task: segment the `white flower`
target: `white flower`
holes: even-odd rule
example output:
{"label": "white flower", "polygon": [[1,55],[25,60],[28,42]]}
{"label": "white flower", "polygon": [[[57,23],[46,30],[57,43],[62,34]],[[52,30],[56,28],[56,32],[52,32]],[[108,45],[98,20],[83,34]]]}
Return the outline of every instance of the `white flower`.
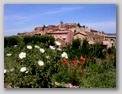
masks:
{"label": "white flower", "polygon": [[7,56],[11,56],[13,54],[6,54]]}
{"label": "white flower", "polygon": [[43,66],[44,64],[44,62],[40,60],[39,59],[38,64],[39,66]]}
{"label": "white flower", "polygon": [[28,71],[24,72],[26,73],[30,72]]}
{"label": "white flower", "polygon": [[26,71],[26,67],[22,67],[20,70],[21,72],[25,72]]}
{"label": "white flower", "polygon": [[19,58],[22,59],[26,57],[26,53],[25,52],[21,52],[19,55]]}
{"label": "white flower", "polygon": [[65,58],[68,58],[68,56],[66,52],[63,52],[61,56]]}
{"label": "white flower", "polygon": [[61,48],[57,48],[57,50],[62,51],[62,49]]}
{"label": "white flower", "polygon": [[28,49],[32,49],[32,46],[28,45],[27,48]]}
{"label": "white flower", "polygon": [[10,72],[14,71],[14,68],[13,68],[9,70],[12,71]]}
{"label": "white flower", "polygon": [[54,46],[50,46],[49,45],[50,49],[55,50],[55,47]]}
{"label": "white flower", "polygon": [[47,59],[50,59],[50,56],[46,56]]}
{"label": "white flower", "polygon": [[40,52],[43,53],[45,52],[45,50],[41,48],[40,47]]}
{"label": "white flower", "polygon": [[59,46],[61,45],[61,43],[57,41],[55,41],[55,44]]}
{"label": "white flower", "polygon": [[35,44],[35,48],[38,48],[39,50],[40,47],[36,45]]}
{"label": "white flower", "polygon": [[14,47],[17,47],[19,45],[14,45]]}
{"label": "white flower", "polygon": [[6,71],[8,70],[4,69],[4,73],[8,72]]}

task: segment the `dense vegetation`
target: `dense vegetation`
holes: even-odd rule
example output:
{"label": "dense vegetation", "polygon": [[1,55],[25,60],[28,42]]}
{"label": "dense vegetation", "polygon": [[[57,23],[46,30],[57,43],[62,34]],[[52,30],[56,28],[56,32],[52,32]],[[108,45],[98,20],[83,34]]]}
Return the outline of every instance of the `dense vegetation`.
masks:
{"label": "dense vegetation", "polygon": [[[116,51],[115,47],[109,48],[110,49],[106,49],[101,45],[103,44],[97,44],[89,45],[87,39],[83,40],[77,39],[73,40],[72,44],[68,45],[65,47],[61,48],[59,42],[56,42],[52,36],[28,36],[20,38],[21,37],[14,36],[10,36],[12,37],[5,37],[4,40],[4,83],[7,84],[11,85],[12,88],[53,88],[61,86],[59,87],[65,87],[65,84],[70,83],[75,86],[77,86],[80,88],[112,88],[116,87]],[[57,82],[59,84],[53,84]]]}

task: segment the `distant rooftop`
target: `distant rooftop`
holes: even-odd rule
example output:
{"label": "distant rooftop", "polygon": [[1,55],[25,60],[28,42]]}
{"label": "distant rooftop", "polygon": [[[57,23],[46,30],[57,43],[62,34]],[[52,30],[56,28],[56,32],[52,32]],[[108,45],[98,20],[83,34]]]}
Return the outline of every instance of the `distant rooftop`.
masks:
{"label": "distant rooftop", "polygon": [[103,34],[114,36],[116,36],[116,33],[105,33]]}

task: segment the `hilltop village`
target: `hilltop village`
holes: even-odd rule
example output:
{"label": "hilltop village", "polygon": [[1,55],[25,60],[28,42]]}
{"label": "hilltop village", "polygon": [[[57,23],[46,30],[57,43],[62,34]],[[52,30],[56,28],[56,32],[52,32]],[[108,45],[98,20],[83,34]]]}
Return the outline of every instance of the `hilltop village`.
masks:
{"label": "hilltop village", "polygon": [[98,42],[99,43],[103,43],[103,44],[107,49],[113,46],[117,47],[116,46],[116,35],[110,35],[106,34],[103,32],[92,29],[89,28],[84,26],[85,25],[81,26],[78,22],[78,24],[74,23],[64,23],[61,21],[59,25],[55,26],[57,25],[51,25],[45,26],[45,25],[41,27],[35,27],[33,31],[29,32],[18,33],[17,36],[21,37],[25,36],[29,36],[38,35],[38,36],[45,35],[50,35],[54,36],[55,40],[60,41],[62,45],[64,45],[72,43],[72,40],[78,38],[80,38],[82,40],[86,38],[87,39],[89,44],[93,44]]}

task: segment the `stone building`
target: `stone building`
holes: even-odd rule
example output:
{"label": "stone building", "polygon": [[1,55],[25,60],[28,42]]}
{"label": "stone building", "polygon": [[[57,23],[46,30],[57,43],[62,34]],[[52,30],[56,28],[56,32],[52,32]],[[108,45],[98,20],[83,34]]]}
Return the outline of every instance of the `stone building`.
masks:
{"label": "stone building", "polygon": [[46,32],[46,35],[52,35],[55,39],[56,40],[60,42],[61,42],[62,46],[64,46],[68,44],[71,44],[74,36],[74,33],[69,30],[67,31],[60,31],[50,32]]}
{"label": "stone building", "polygon": [[116,36],[112,36],[104,34],[100,31],[99,31],[92,29],[87,28],[89,27],[82,26],[78,26],[78,24],[74,23],[63,23],[62,21],[58,24],[60,25],[51,25],[40,27],[35,27],[35,28],[32,32],[28,32],[18,33],[17,37],[18,36],[23,37],[23,36],[27,36],[40,35],[38,36],[45,35],[50,35],[54,36],[55,39],[58,40],[64,45],[72,43],[72,40],[78,38],[82,39],[80,40],[87,39],[89,43],[90,44],[99,43],[103,43],[104,46],[106,46],[106,48],[113,47],[111,46],[116,46]]}

